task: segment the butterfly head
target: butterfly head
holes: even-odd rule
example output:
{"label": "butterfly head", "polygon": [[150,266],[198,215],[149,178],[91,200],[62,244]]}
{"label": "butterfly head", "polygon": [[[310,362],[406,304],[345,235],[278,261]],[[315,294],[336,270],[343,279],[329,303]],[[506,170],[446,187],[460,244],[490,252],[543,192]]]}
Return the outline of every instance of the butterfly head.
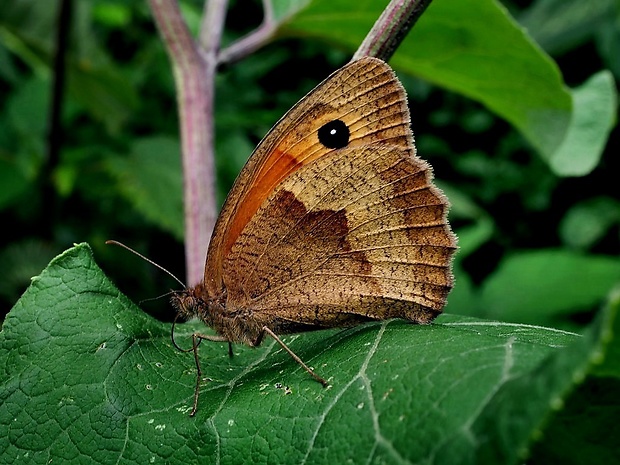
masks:
{"label": "butterfly head", "polygon": [[200,284],[194,287],[181,290],[174,293],[171,299],[171,305],[175,308],[178,318],[185,321],[196,317],[208,323],[209,317],[210,299],[205,298],[204,287]]}

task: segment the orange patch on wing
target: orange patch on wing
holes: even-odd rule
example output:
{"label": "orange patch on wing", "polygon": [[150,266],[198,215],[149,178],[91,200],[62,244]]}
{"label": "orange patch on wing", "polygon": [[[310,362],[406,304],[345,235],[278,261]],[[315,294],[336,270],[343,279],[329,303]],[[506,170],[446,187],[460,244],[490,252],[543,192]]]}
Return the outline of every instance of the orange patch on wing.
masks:
{"label": "orange patch on wing", "polygon": [[224,246],[224,250],[223,257],[229,253],[232,246],[247,224],[266,199],[285,178],[305,164],[313,160],[305,160],[301,161],[296,157],[288,153],[284,153],[277,149],[273,151],[253,182],[238,210],[229,229]]}

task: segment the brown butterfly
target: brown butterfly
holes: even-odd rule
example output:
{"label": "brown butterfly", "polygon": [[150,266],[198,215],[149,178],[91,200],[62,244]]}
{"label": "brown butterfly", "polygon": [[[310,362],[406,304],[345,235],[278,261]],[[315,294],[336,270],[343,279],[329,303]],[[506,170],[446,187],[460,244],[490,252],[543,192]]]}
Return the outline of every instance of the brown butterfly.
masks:
{"label": "brown butterfly", "polygon": [[277,335],[327,328],[354,326],[368,321],[401,318],[416,323],[429,323],[442,311],[453,282],[451,263],[457,244],[446,218],[448,203],[441,191],[433,185],[431,167],[416,156],[405,91],[388,64],[376,58],[361,58],[336,71],[301,100],[271,130],[254,151],[233,186],[222,208],[208,249],[203,283],[175,294],[171,300],[180,318],[198,317],[219,335],[195,334],[193,349],[199,371],[192,414],[196,411],[200,381],[200,368],[196,349],[201,339],[226,342],[237,343],[258,346],[266,334],[272,337],[321,384],[328,385],[296,356]]}

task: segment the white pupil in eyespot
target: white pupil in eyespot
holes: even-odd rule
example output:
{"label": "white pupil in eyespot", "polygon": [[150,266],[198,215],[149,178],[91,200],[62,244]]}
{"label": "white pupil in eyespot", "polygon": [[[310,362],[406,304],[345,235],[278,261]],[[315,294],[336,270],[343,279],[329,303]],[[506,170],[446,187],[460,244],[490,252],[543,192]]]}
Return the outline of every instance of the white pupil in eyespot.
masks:
{"label": "white pupil in eyespot", "polygon": [[350,131],[346,124],[340,120],[336,119],[328,122],[318,129],[317,134],[320,143],[326,148],[335,149],[346,147],[349,143]]}

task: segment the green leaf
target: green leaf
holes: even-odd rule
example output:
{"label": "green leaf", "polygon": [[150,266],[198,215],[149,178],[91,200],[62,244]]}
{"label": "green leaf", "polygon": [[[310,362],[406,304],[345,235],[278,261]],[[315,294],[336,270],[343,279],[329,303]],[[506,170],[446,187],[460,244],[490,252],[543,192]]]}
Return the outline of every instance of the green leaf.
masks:
{"label": "green leaf", "polygon": [[[368,324],[351,329],[313,332],[284,338],[289,346],[332,384],[326,390],[313,380],[271,340],[258,349],[235,346],[235,356],[229,360],[224,344],[202,343],[200,354],[205,375],[197,416],[189,418],[196,369],[191,355],[174,350],[169,339],[169,325],[150,318],[118,291],[95,264],[89,247],[83,243],[58,256],[37,278],[9,314],[0,335],[0,455],[11,464],[27,456],[30,463],[198,463],[370,463],[520,463],[532,437],[577,381],[576,373],[585,376],[594,351],[599,361],[604,360],[606,347],[600,342],[613,325],[611,310],[584,338],[558,330],[443,315],[431,326],[412,325],[398,320]],[[180,325],[175,339],[189,343],[189,334],[202,325]]]}
{"label": "green leaf", "polygon": [[138,107],[139,101],[136,91],[128,77],[112,65],[106,64],[95,64],[83,59],[69,62],[67,81],[69,94],[79,103],[85,107],[96,119],[105,123],[109,132],[118,132],[134,110]]}
{"label": "green leaf", "polygon": [[[604,322],[603,327],[604,332],[602,335],[601,343],[603,346],[598,351],[594,352],[592,357],[593,365],[592,373],[601,378],[615,378],[617,382],[620,378],[620,318],[616,317],[620,309],[620,286],[616,286],[610,294],[607,305],[607,318],[610,318],[611,322]],[[616,318],[612,319],[615,311]]]}
{"label": "green leaf", "polygon": [[[565,406],[552,419],[546,429],[545,437],[534,447],[532,464],[564,463],[568,465],[590,463],[616,463],[620,458],[620,449],[615,432],[617,428],[617,419],[620,412],[620,401],[618,397],[620,386],[620,319],[618,315],[620,308],[620,288],[616,288],[611,294],[605,310],[598,320],[585,336],[583,346],[589,346],[589,350],[568,352],[565,357],[572,356],[572,360],[565,361],[575,364],[586,352],[589,356],[586,369],[575,371],[576,380],[580,381],[588,370],[590,375],[564,402]],[[590,422],[591,418],[597,418],[596,422]]]}
{"label": "green leaf", "polygon": [[[527,457],[531,440],[544,438],[533,453],[531,463],[581,463],[598,462],[598,458],[618,457],[617,439],[607,428],[620,412],[620,403],[616,400],[604,410],[590,411],[588,416],[579,416],[579,421],[568,427],[574,435],[569,441],[563,434],[567,429],[563,423],[566,412],[570,416],[583,402],[581,389],[570,395],[575,385],[583,383],[587,375],[596,373],[597,366],[609,362],[617,364],[617,359],[612,358],[617,354],[620,301],[617,295],[583,337],[564,349],[551,354],[533,370],[514,376],[507,374],[506,381],[495,391],[475,418],[450,441],[437,451],[440,457],[444,451],[449,460],[438,460],[439,463],[515,463],[515,452],[520,459],[519,464]],[[604,437],[588,445],[588,456],[578,447],[590,439],[593,431]],[[547,445],[548,437],[556,440],[558,436],[563,437],[561,448],[555,450]],[[600,382],[598,378],[590,376],[581,388]],[[607,383],[607,388],[618,385],[618,377]],[[505,368],[509,371],[511,360],[507,353]],[[583,457],[584,461],[575,460],[576,453]],[[478,443],[472,454],[471,443]]]}
{"label": "green leaf", "polygon": [[576,313],[598,308],[615,284],[620,283],[620,261],[615,257],[599,255],[588,255],[562,250],[541,249],[529,251],[519,251],[505,258],[497,269],[485,282],[482,292],[482,305],[486,310],[485,316],[515,322],[526,322],[536,324],[558,324],[560,318]]}
{"label": "green leaf", "polygon": [[595,0],[588,2],[577,0],[538,0],[521,16],[520,21],[537,42],[549,53],[559,53],[571,48],[575,48],[597,33],[601,26],[606,20],[613,22],[617,11],[617,0]]}
{"label": "green leaf", "polygon": [[573,248],[585,249],[592,246],[603,237],[613,225],[620,223],[620,202],[615,199],[608,197],[600,196],[579,203],[573,206],[567,213],[560,224],[560,228],[559,232],[563,242]]}
{"label": "green leaf", "polygon": [[[612,123],[616,90],[608,73],[597,75],[572,94],[566,87],[556,64],[534,42],[498,1],[480,0],[473,5],[459,0],[440,0],[431,4],[399,48],[390,63],[400,72],[413,75],[478,101],[517,128],[559,175],[586,175],[599,159]],[[353,15],[348,0],[316,0],[311,2],[285,2],[276,10],[282,23],[281,30],[282,35],[311,36],[337,44],[350,50],[356,49],[386,5],[388,1],[358,1]],[[576,140],[583,140],[579,151],[570,149]],[[575,160],[579,154],[584,158],[581,162],[566,163],[567,159]],[[584,153],[583,146],[587,143],[591,144]],[[596,108],[590,109],[589,104],[595,102]]]}
{"label": "green leaf", "polygon": [[598,164],[610,133],[615,123],[617,107],[617,95],[613,75],[607,71],[601,71],[593,76],[580,87],[572,91],[573,110],[570,123],[566,134],[562,142],[548,159],[551,167],[558,176],[582,176],[590,173]]}
{"label": "green leaf", "polygon": [[97,3],[93,5],[93,16],[97,21],[107,25],[121,27],[128,27],[131,22],[131,11],[129,7],[120,3],[107,3]]}
{"label": "green leaf", "polygon": [[130,155],[126,158],[117,158],[109,159],[107,165],[109,170],[119,181],[119,187],[124,196],[148,219],[163,229],[170,232],[180,239],[184,237],[183,222],[182,181],[179,150],[179,140],[161,136],[139,139],[134,142]]}

